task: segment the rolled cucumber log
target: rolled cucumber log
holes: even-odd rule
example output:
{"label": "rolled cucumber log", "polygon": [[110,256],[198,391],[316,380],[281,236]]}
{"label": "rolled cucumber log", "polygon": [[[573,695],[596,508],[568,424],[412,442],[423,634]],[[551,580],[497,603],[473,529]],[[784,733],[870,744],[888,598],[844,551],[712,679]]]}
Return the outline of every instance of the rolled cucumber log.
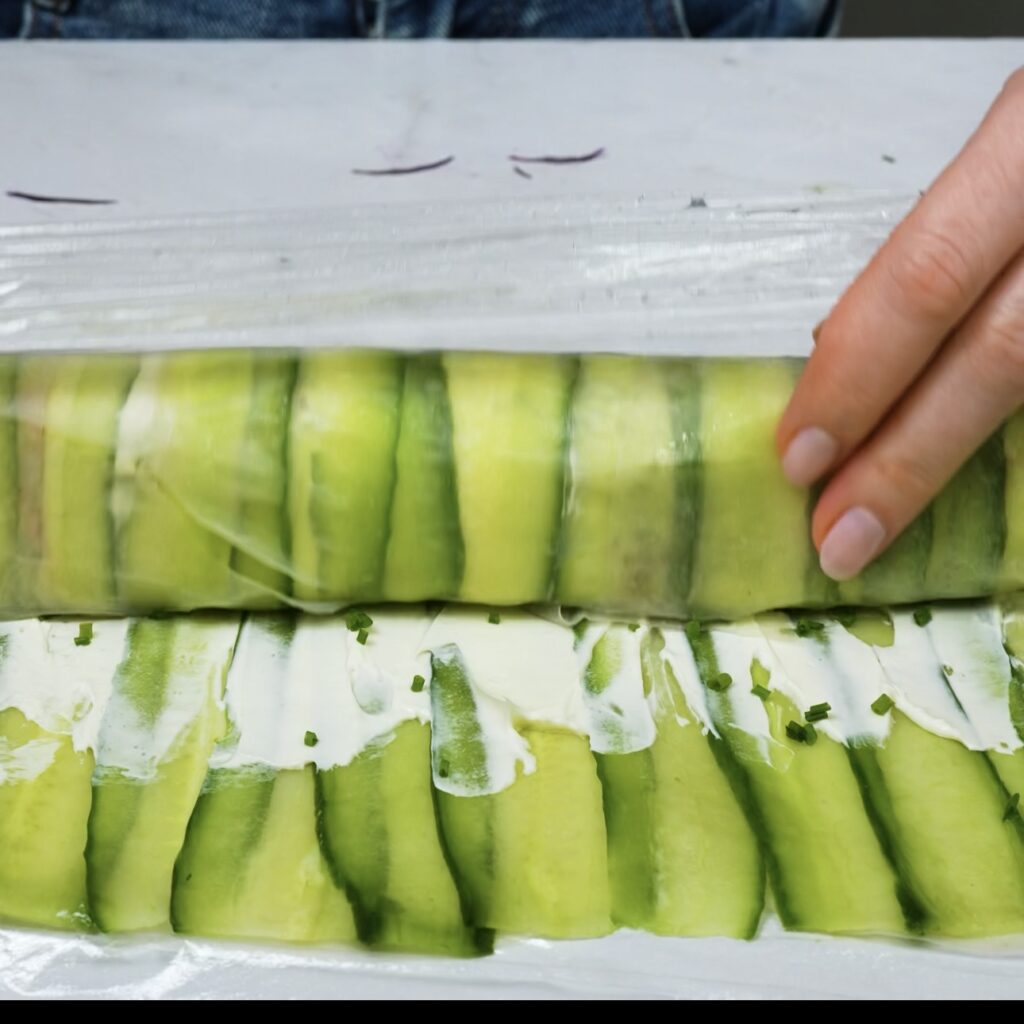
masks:
{"label": "rolled cucumber log", "polygon": [[504,605],[558,601],[630,616],[734,618],[773,608],[892,603],[979,596],[1024,587],[1024,413],[1011,420],[953,479],[932,506],[863,575],[838,587],[822,575],[809,537],[812,495],[785,482],[774,446],[774,430],[801,368],[797,360],[701,360],[456,352],[408,355],[382,351],[238,351],[151,353],[141,357],[31,355],[0,366],[0,404],[8,394],[0,438],[0,469],[10,485],[0,516],[0,599],[11,614],[102,613],[223,607],[259,609],[294,603],[319,612],[357,602],[448,600]]}

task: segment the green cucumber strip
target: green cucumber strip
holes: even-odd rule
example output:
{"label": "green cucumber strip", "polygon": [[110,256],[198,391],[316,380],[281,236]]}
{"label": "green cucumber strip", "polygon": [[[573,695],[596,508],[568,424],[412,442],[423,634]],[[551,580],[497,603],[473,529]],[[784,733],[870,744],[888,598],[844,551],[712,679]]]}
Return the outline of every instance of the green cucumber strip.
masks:
{"label": "green cucumber strip", "polygon": [[[145,356],[120,418],[114,517],[118,523],[117,570],[120,604],[125,607],[188,610],[203,606],[228,607],[239,597],[231,558],[242,525],[239,477],[253,397],[253,377],[256,352],[210,351]],[[151,402],[156,402],[152,422],[137,422]]]}
{"label": "green cucumber strip", "polygon": [[586,738],[566,730],[533,723],[521,728],[536,762],[536,770],[520,776],[513,786],[489,796],[464,797],[437,790],[439,819],[455,876],[466,897],[465,908],[473,925],[509,933],[558,938],[599,936],[611,930],[607,850],[599,780]]}
{"label": "green cucumber strip", "polygon": [[223,731],[224,716],[219,704],[227,669],[238,632],[238,618],[192,617],[136,621],[129,630],[126,657],[119,667],[101,727],[95,771],[86,855],[90,909],[98,927],[108,931],[152,930],[167,926],[175,859],[183,845],[188,822],[198,798],[212,749]]}
{"label": "green cucumber strip", "polygon": [[403,371],[403,358],[393,353],[361,351],[307,352],[301,359],[292,402],[288,494],[295,593],[300,599],[336,603],[381,598],[390,515],[395,485],[395,465]]}
{"label": "green cucumber strip", "polygon": [[114,572],[114,525],[110,511],[119,415],[130,386],[139,369],[136,357],[92,356],[55,358],[55,375],[47,403],[43,444],[42,491],[42,546],[36,595],[42,607],[95,612],[109,611],[117,608]]}
{"label": "green cucumber strip", "polygon": [[355,940],[355,927],[350,907],[331,879],[320,850],[316,826],[314,769],[309,768],[274,772],[249,769],[214,769],[210,774],[189,824],[185,844],[175,866],[170,918],[176,931],[213,937],[318,943]]}
{"label": "green cucumber strip", "polygon": [[[863,805],[859,786],[844,747],[821,734],[813,745],[798,742],[787,734],[787,722],[801,720],[802,712],[774,687],[765,699],[752,693],[754,657],[763,666],[771,661],[767,644],[744,643],[742,635],[723,630],[687,630],[704,684],[728,670],[736,682],[727,691],[708,691],[708,704],[716,726],[746,778],[754,810],[750,822],[764,843],[776,910],[787,929],[847,934],[887,934],[903,932],[906,923],[897,892],[897,881]],[[748,714],[758,714],[767,728],[767,746],[737,724]],[[734,708],[739,700],[750,702],[741,719]]]}
{"label": "green cucumber strip", "polygon": [[1024,411],[1019,411],[1004,424],[1002,435],[1005,464],[1004,491],[1004,517],[1005,537],[1002,562],[999,575],[998,590],[1004,593],[1024,587]]}
{"label": "green cucumber strip", "polygon": [[448,353],[442,357],[448,384],[459,513],[465,557],[459,597],[463,601],[490,604],[520,604],[546,600],[552,591],[560,518],[562,513],[568,409],[576,364],[573,358],[547,355],[512,355],[493,353]]}
{"label": "green cucumber strip", "polygon": [[445,375],[439,355],[410,355],[405,362],[402,404],[396,455],[396,478],[384,574],[383,595],[386,600],[403,601],[456,597],[459,593],[464,563],[464,550],[460,526],[452,432],[452,421]]}
{"label": "green cucumber strip", "polygon": [[706,737],[686,703],[672,669],[662,657],[663,639],[656,631],[644,639],[641,652],[644,674],[656,702],[657,737],[651,748],[627,754],[597,754],[607,829],[612,916],[617,924],[669,935],[724,935],[750,939],[756,932],[764,906],[764,868],[758,842],[712,750],[713,738]]}
{"label": "green cucumber strip", "polygon": [[75,752],[70,736],[53,733],[28,720],[17,708],[0,709],[0,919],[22,924],[74,930],[88,927],[85,860],[86,826],[91,800],[90,780],[94,766],[91,751]]}
{"label": "green cucumber strip", "polygon": [[1014,822],[1003,821],[1007,795],[986,755],[968,750],[959,743],[927,732],[893,708],[890,733],[884,746],[854,748],[850,754],[861,776],[864,794],[893,854],[898,870],[922,914],[921,927],[928,934],[946,937],[967,937],[1024,931],[1024,844]]}
{"label": "green cucumber strip", "polygon": [[1005,497],[1006,467],[1002,431],[998,431],[964,465],[940,494],[932,505],[932,544],[922,591],[930,598],[961,598],[993,593],[997,585],[1007,537]]}
{"label": "green cucumber strip", "polygon": [[680,532],[693,522],[692,505],[679,506],[679,497],[690,497],[680,488],[681,462],[690,452],[676,450],[681,411],[677,385],[680,367],[645,358],[601,355],[581,357],[572,403],[566,511],[562,529],[556,594],[560,603],[620,611],[639,606],[651,614],[679,614],[686,598],[678,548],[683,539]]}
{"label": "green cucumber strip", "polygon": [[430,727],[415,720],[400,724],[393,736],[361,753],[352,763],[317,773],[321,843],[336,882],[349,894],[361,939],[375,948],[465,956],[491,951],[492,934],[465,926],[462,903],[439,838],[431,781]]}
{"label": "green cucumber strip", "polygon": [[845,604],[883,605],[904,602],[913,595],[925,593],[926,578],[934,544],[935,508],[934,504],[925,509],[883,553],[858,576],[839,585],[839,597]]}
{"label": "green cucumber strip", "polygon": [[18,479],[17,411],[16,400],[17,362],[13,357],[0,357],[0,607],[14,607],[17,597],[17,582],[15,575],[18,529],[17,525],[19,488]]}
{"label": "green cucumber strip", "polygon": [[799,363],[791,360],[707,360],[701,365],[701,405],[702,507],[690,598],[690,612],[697,616],[737,617],[768,607],[784,607],[801,604],[805,598],[812,551],[806,529],[806,492],[790,485],[782,473],[774,447],[774,428],[791,394]]}
{"label": "green cucumber strip", "polygon": [[238,474],[239,493],[241,505],[239,537],[232,556],[232,564],[236,573],[252,583],[254,592],[247,600],[248,605],[270,606],[277,603],[277,596],[290,594],[290,526],[287,513],[288,455],[292,397],[298,371],[298,361],[294,356],[259,352],[253,366],[252,399],[242,443]]}

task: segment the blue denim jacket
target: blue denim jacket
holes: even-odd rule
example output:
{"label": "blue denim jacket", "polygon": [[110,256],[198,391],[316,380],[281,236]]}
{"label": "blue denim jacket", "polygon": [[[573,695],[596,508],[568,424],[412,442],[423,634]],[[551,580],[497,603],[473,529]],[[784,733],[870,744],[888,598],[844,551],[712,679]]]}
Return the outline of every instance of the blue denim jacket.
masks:
{"label": "blue denim jacket", "polygon": [[771,37],[828,35],[835,31],[841,0],[541,0],[261,0],[0,0],[0,36],[82,39],[215,38],[501,38]]}

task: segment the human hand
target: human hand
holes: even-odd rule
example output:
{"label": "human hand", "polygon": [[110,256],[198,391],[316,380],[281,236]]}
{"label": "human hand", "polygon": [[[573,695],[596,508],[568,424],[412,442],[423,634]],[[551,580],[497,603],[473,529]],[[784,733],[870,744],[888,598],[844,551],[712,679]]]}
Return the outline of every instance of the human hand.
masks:
{"label": "human hand", "polygon": [[839,581],[855,575],[898,536],[992,432],[1024,402],[1024,67],[1011,76],[976,132],[857,278],[815,333],[817,343],[778,427],[776,441],[785,474],[798,486],[807,486],[831,473],[813,513],[812,534],[824,572]]}

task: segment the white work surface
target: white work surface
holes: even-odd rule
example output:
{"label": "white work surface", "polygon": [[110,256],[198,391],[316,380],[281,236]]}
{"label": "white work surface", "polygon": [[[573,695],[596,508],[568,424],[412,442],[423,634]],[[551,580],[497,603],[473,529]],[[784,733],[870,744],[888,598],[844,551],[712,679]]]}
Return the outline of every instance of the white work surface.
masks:
{"label": "white work surface", "polygon": [[[974,42],[785,41],[781,42],[387,43],[0,44],[0,190],[118,199],[113,207],[44,207],[0,196],[0,224],[70,219],[334,205],[355,202],[673,191],[704,197],[869,188],[908,194],[925,187],[965,140],[1012,69],[1024,63],[1024,41]],[[530,181],[513,174],[508,154],[579,153],[605,146],[605,157],[585,165],[533,167]],[[441,170],[404,177],[369,178],[352,175],[351,169],[426,163],[450,155],[456,160]]]}
{"label": "white work surface", "polygon": [[[0,225],[415,201],[614,196],[704,197],[712,204],[738,197],[805,196],[809,199],[865,193],[907,197],[926,186],[972,130],[1006,76],[1024,60],[1024,42],[829,42],[814,43],[362,44],[0,44],[0,189],[118,200],[108,207],[40,206],[0,195]],[[180,940],[108,940],[0,930],[0,996],[401,996],[1024,997],[1024,963],[1019,955],[779,934],[773,926],[759,941],[673,940],[624,933],[588,943],[507,942],[487,961],[458,962],[335,951],[246,947]],[[601,146],[606,155],[586,165],[533,167],[531,180],[514,175],[507,154],[580,153]],[[406,177],[360,178],[352,168],[429,162],[452,154],[456,160],[441,170]]]}

